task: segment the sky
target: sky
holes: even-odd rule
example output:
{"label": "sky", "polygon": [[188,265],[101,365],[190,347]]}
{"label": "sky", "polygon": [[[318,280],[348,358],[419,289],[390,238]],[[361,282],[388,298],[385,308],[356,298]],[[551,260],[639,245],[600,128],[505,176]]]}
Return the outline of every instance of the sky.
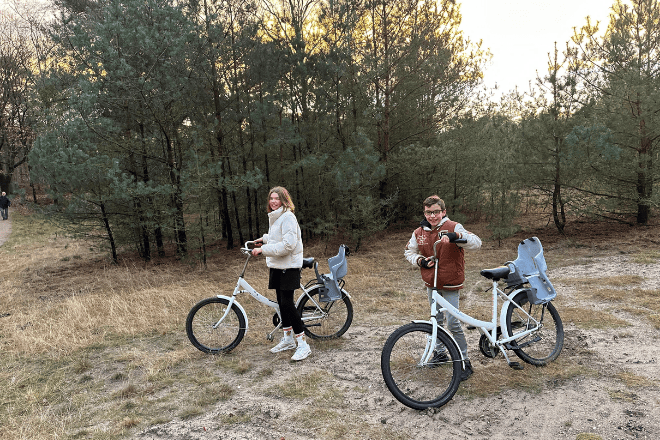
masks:
{"label": "sky", "polygon": [[[612,5],[616,0],[458,0],[461,5],[462,21],[461,28],[466,36],[474,41],[483,40],[483,46],[489,48],[493,55],[492,62],[485,68],[484,79],[486,87],[492,88],[497,84],[499,90],[496,97],[517,87],[523,91],[528,90],[530,81],[534,82],[538,72],[542,76],[547,73],[548,52],[554,51],[554,42],[557,42],[560,52],[565,48],[565,44],[573,34],[573,28],[585,25],[587,15],[593,20],[601,20],[601,29],[607,26]],[[0,0],[0,9],[7,3],[16,0]]]}
{"label": "sky", "polygon": [[614,0],[461,0],[462,28],[464,35],[474,41],[483,40],[483,47],[490,48],[493,55],[492,62],[485,68],[484,81],[487,87],[492,88],[497,84],[499,89],[497,96],[512,90],[517,86],[520,91],[528,91],[530,79],[534,85],[538,70],[541,77],[547,73],[548,52],[553,52],[555,40],[560,54],[573,34],[573,27],[581,28],[586,22],[586,17],[590,16],[592,22],[597,20],[601,22],[600,29],[604,29],[609,22],[609,16]]}

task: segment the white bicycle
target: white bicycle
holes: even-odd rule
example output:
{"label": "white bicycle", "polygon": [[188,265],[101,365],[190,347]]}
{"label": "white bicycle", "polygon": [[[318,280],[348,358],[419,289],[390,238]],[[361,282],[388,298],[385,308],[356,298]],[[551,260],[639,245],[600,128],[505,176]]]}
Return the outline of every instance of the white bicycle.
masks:
{"label": "white bicycle", "polygon": [[[248,293],[259,302],[274,309],[273,321],[274,329],[265,336],[272,342],[274,333],[281,328],[281,315],[278,303],[267,298],[255,290],[245,279],[245,273],[252,254],[249,245],[253,245],[254,241],[247,241],[241,251],[247,258],[231,297],[219,295],[202,300],[192,307],[186,319],[186,331],[189,339],[194,346],[203,352],[213,354],[230,352],[242,341],[248,328],[248,316],[244,309],[236,299],[239,294]],[[296,307],[303,322],[305,335],[313,339],[333,339],[342,336],[350,327],[353,317],[353,309],[349,293],[344,288],[345,283],[343,279],[347,272],[347,263],[346,258],[350,253],[348,247],[341,245],[337,255],[328,259],[330,273],[321,275],[318,271],[318,262],[313,258],[304,259],[302,268],[313,268],[316,276],[305,285],[301,285],[302,293],[296,302]]]}
{"label": "white bicycle", "polygon": [[[534,237],[522,241],[518,247],[518,258],[500,267],[482,270],[481,275],[492,281],[492,321],[478,320],[458,310],[434,290],[432,297],[431,318],[427,321],[414,321],[395,330],[386,341],[381,356],[381,371],[386,385],[395,398],[408,407],[419,409],[443,406],[452,399],[458,388],[464,360],[457,344],[451,333],[439,325],[435,317],[437,312],[449,313],[473,329],[478,328],[481,333],[479,348],[483,355],[493,359],[501,352],[509,366],[515,369],[524,369],[522,364],[510,360],[507,351],[511,350],[526,363],[537,366],[544,366],[558,357],[563,347],[564,335],[563,325],[558,312],[551,302],[557,295],[545,272],[547,268],[539,238]],[[506,281],[506,286],[502,291],[498,286],[498,281]],[[498,297],[502,300],[498,324]]]}

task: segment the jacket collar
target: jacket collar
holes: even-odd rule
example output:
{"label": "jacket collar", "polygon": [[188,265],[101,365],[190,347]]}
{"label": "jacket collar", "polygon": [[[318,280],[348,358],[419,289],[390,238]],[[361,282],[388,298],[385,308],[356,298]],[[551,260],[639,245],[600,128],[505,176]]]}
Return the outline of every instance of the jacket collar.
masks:
{"label": "jacket collar", "polygon": [[273,222],[279,218],[284,212],[284,208],[282,205],[281,207],[274,211],[271,211],[268,215],[270,222]]}
{"label": "jacket collar", "polygon": [[[430,223],[425,219],[424,219],[420,222],[420,226],[426,231],[431,231],[434,229]],[[437,229],[441,227],[448,219],[448,218],[446,215],[436,227],[434,228]]]}

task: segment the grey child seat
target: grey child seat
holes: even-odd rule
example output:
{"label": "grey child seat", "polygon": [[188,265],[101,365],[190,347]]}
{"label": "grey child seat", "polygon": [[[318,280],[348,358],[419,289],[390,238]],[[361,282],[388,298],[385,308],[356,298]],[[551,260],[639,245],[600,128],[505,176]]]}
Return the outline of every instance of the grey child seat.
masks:
{"label": "grey child seat", "polygon": [[321,288],[319,296],[321,302],[326,302],[338,300],[342,298],[341,288],[339,283],[347,273],[346,246],[341,244],[338,254],[328,259],[328,263],[330,270],[330,274],[326,274],[322,275],[323,284],[325,288]]}
{"label": "grey child seat", "polygon": [[554,299],[557,294],[546,274],[547,265],[543,255],[543,248],[540,241],[537,237],[534,237],[523,240],[518,247],[518,256],[515,261],[506,263],[510,270],[506,281],[509,286],[517,286],[527,282],[532,286],[528,291],[528,299],[533,304],[540,304],[548,302]]}

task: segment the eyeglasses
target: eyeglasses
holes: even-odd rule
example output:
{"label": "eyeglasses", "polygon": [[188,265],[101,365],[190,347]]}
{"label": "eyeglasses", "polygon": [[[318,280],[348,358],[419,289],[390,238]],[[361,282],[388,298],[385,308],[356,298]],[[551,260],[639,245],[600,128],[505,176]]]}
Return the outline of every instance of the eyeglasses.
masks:
{"label": "eyeglasses", "polygon": [[432,211],[424,211],[424,215],[429,216],[435,216],[439,215],[444,211],[440,210],[436,210]]}

